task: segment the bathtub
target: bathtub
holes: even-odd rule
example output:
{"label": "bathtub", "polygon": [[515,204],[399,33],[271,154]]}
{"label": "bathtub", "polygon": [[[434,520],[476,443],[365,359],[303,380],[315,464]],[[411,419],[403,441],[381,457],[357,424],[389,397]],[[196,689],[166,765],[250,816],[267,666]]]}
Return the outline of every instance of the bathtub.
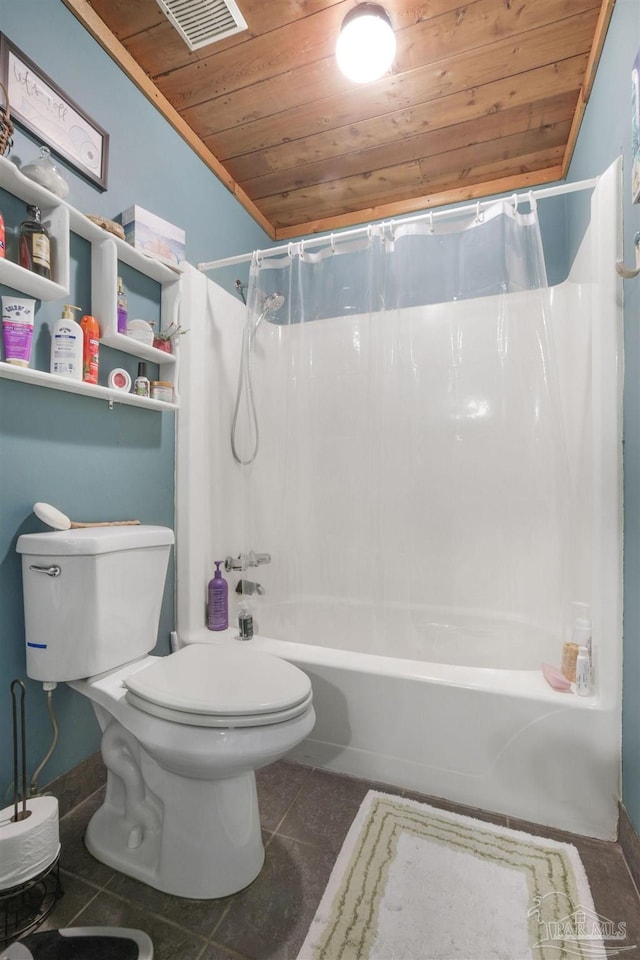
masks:
{"label": "bathtub", "polygon": [[584,698],[552,691],[538,670],[511,670],[430,663],[361,653],[256,635],[251,641],[239,641],[236,629],[214,634],[204,628],[176,642],[242,643],[290,661],[306,672],[312,681],[317,721],[312,735],[290,755],[298,762],[421,792],[471,806],[606,840],[616,839],[617,799],[609,785],[618,781],[617,759],[609,746],[616,733],[616,710],[597,695]]}
{"label": "bathtub", "polygon": [[[561,377],[560,392],[581,521],[572,532],[565,600],[585,600],[591,604],[596,684],[593,697],[554,692],[541,677],[540,660],[559,665],[569,625],[530,602],[510,604],[510,618],[474,607],[495,605],[492,590],[475,589],[462,617],[448,608],[456,602],[456,589],[435,590],[427,597],[433,608],[413,609],[391,602],[402,596],[407,570],[421,576],[423,557],[398,553],[385,584],[385,610],[342,609],[339,630],[335,606],[360,596],[348,583],[362,573],[358,543],[345,545],[345,576],[324,577],[331,563],[320,564],[312,535],[301,553],[287,537],[288,526],[279,522],[280,489],[270,476],[268,410],[261,407],[262,448],[256,463],[243,472],[232,460],[229,443],[245,309],[241,301],[187,266],[184,271],[182,308],[191,332],[181,347],[176,496],[177,643],[238,643],[235,629],[218,635],[206,630],[206,587],[216,560],[250,550],[271,552],[273,563],[245,573],[266,588],[254,610],[260,634],[247,643],[297,664],[312,680],[317,721],[311,736],[292,755],[299,762],[408,789],[533,822],[607,840],[616,839],[620,774],[622,638],[621,377],[622,326],[620,281],[612,267],[620,251],[620,162],[604,174],[591,200],[592,219],[567,281],[551,289],[549,307]],[[246,482],[260,492],[258,507],[247,520],[242,493]],[[479,555],[478,566],[464,569],[472,577],[491,570],[489,558]],[[238,577],[228,574],[230,601]],[[436,559],[423,569],[438,572],[436,542]],[[581,322],[590,313],[591,325]]]}

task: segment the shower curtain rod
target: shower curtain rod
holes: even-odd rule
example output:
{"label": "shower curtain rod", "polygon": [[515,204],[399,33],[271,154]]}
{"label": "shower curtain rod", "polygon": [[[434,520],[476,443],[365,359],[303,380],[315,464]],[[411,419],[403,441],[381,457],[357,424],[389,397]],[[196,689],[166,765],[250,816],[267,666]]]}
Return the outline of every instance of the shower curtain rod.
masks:
{"label": "shower curtain rod", "polygon": [[[302,242],[308,248],[348,238],[365,237],[373,224],[369,225],[322,235],[257,251],[261,256],[277,256],[289,252],[293,246]],[[378,222],[383,227],[389,225],[398,226],[421,221],[449,217],[485,209],[497,202],[499,198],[494,198],[459,207],[428,211],[411,217]],[[501,198],[511,202],[519,203],[528,201],[532,198],[537,200],[593,188],[598,184],[598,177],[558,186],[529,191],[519,194],[515,193],[509,197]],[[202,272],[224,267],[228,267],[250,262],[256,251],[213,261],[199,263],[196,268]]]}

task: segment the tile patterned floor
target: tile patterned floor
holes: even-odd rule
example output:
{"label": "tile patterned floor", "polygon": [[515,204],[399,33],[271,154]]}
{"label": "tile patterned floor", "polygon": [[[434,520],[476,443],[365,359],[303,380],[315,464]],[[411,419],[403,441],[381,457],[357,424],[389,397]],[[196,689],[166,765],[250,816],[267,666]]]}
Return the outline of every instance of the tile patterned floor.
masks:
{"label": "tile patterned floor", "polygon": [[[118,873],[90,857],[81,839],[88,819],[101,802],[102,790],[74,808],[61,821],[63,896],[45,925],[52,928],[109,924],[144,929],[153,939],[156,960],[294,960],[323,892],[341,844],[367,790],[376,785],[283,761],[258,772],[258,788],[267,859],[262,872],[250,887],[233,896],[215,901],[194,901],[165,895]],[[533,826],[527,823],[497,817],[385,786],[379,788],[535,833],[575,843],[588,873],[597,912],[613,921],[626,923],[627,939],[620,946],[640,945],[640,900],[619,846]],[[428,960],[426,955],[401,960]]]}

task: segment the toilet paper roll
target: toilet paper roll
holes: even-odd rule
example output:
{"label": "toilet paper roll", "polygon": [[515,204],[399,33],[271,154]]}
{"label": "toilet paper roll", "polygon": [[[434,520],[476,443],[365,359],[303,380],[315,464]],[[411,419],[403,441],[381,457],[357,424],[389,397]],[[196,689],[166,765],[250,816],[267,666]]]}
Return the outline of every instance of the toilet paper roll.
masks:
{"label": "toilet paper roll", "polygon": [[[53,797],[36,797],[27,801],[26,806],[32,813],[26,819],[13,822],[14,809],[13,805],[0,811],[0,891],[8,889],[23,883],[37,875],[54,861],[60,850],[58,811],[58,800]],[[19,810],[23,809],[20,803]]]}

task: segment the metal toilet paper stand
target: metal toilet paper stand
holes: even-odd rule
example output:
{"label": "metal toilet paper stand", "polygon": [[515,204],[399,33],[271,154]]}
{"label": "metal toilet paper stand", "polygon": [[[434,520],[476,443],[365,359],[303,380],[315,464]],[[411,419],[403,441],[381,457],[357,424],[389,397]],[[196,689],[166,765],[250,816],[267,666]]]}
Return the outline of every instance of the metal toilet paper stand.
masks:
{"label": "metal toilet paper stand", "polygon": [[[59,872],[59,855],[41,873],[20,884],[0,891],[0,947],[31,930],[44,920],[63,893]],[[11,682],[13,733],[14,804],[14,821],[25,819],[29,814],[27,807],[27,774],[25,720],[25,700],[26,690],[23,682],[17,679]],[[21,784],[22,804],[19,803]],[[18,718],[18,690],[19,694],[19,723]]]}
{"label": "metal toilet paper stand", "polygon": [[[147,934],[139,930],[107,927],[90,927],[32,932],[48,915],[63,892],[59,874],[59,852],[54,861],[44,870],[27,881],[0,891],[0,960],[76,960],[87,957],[93,960],[153,960],[153,945]],[[25,687],[23,682],[16,679],[11,684],[13,723],[14,797],[13,823],[27,819],[31,813],[27,806],[27,778],[25,716]],[[20,691],[20,711],[18,724],[18,704],[17,691]]]}

